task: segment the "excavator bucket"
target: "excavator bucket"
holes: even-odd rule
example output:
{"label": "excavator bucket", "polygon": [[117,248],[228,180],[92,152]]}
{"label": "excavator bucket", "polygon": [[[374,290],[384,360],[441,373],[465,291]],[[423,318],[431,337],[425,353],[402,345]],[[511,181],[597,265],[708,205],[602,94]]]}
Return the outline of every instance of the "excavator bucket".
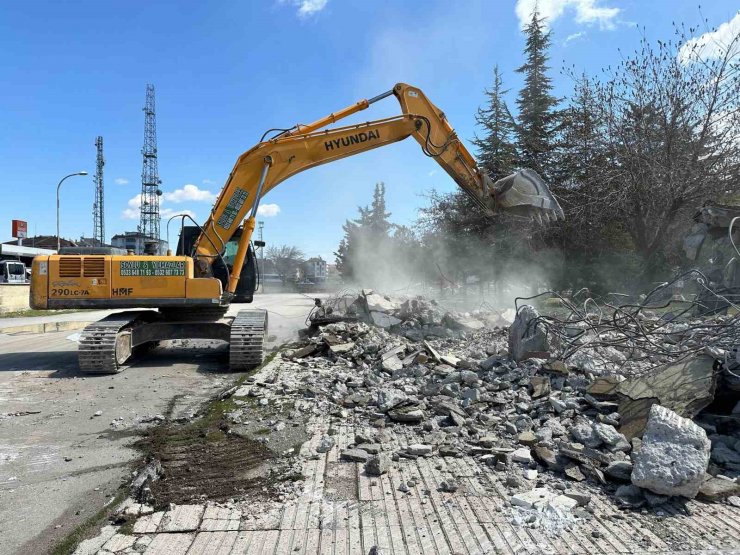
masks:
{"label": "excavator bucket", "polygon": [[508,213],[531,219],[541,224],[559,219],[565,219],[563,210],[549,188],[538,174],[534,170],[524,169],[488,185],[492,190],[496,205]]}

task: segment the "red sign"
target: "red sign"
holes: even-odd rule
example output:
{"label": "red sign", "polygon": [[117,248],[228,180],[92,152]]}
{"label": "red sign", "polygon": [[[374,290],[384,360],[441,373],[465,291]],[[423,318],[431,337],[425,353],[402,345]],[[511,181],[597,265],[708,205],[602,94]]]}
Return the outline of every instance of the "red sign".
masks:
{"label": "red sign", "polygon": [[27,222],[19,220],[12,220],[12,237],[17,238],[27,238]]}

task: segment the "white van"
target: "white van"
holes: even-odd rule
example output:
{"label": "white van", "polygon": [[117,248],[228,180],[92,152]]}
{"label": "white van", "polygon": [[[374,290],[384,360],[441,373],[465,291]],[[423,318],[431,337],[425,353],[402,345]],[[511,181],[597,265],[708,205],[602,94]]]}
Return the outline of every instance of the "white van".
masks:
{"label": "white van", "polygon": [[23,284],[27,282],[26,275],[26,267],[23,262],[10,260],[0,260],[0,283]]}

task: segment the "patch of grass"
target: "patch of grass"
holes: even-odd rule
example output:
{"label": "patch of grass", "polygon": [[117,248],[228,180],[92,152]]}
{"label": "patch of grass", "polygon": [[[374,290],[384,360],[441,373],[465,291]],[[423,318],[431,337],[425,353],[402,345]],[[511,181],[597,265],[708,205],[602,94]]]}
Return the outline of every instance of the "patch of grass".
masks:
{"label": "patch of grass", "polygon": [[81,312],[82,310],[71,309],[59,310],[44,310],[26,309],[24,310],[16,311],[0,314],[0,318],[13,318],[26,317],[41,316],[56,315],[60,314]]}
{"label": "patch of grass", "polygon": [[116,496],[111,503],[86,520],[78,526],[52,549],[51,555],[68,555],[72,554],[80,543],[89,536],[94,531],[100,527],[101,523],[109,517],[112,512],[127,496],[127,491],[123,488]]}
{"label": "patch of grass", "polygon": [[[178,427],[173,427],[166,424],[155,427],[151,429],[147,440],[137,442],[137,446],[143,450],[147,456],[151,454],[151,446],[161,446],[166,443],[173,443],[183,445],[188,445],[202,442],[202,440],[217,442],[223,440],[225,436],[222,425],[226,420],[226,415],[239,408],[233,396],[225,399],[215,399],[206,404],[202,412],[193,421]],[[231,387],[240,386],[251,376],[256,373],[272,361],[279,352],[275,351],[267,356],[264,362],[236,380]],[[170,402],[167,408],[166,414],[169,418],[172,414],[178,397],[174,397]],[[250,402],[255,402],[254,398],[242,398]]]}

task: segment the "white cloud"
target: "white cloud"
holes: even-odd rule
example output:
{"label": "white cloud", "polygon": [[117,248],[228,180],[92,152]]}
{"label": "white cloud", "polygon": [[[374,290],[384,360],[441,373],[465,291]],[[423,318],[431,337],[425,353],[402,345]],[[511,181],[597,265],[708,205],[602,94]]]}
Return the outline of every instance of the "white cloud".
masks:
{"label": "white cloud", "polygon": [[524,28],[531,20],[532,14],[536,7],[541,17],[545,18],[545,25],[549,26],[569,9],[575,11],[575,23],[589,25],[598,24],[601,29],[613,29],[615,25],[615,19],[622,10],[618,8],[598,6],[599,0],[517,0],[515,11],[520,23],[520,27]]}
{"label": "white cloud", "polygon": [[160,211],[160,215],[162,220],[166,220],[174,216],[179,215],[186,214],[196,220],[196,216],[194,212],[190,210],[175,210],[171,208],[166,208],[161,210]]}
{"label": "white cloud", "polygon": [[118,185],[125,185],[129,183],[129,180],[124,178],[117,178],[113,181]]}
{"label": "white cloud", "polygon": [[192,201],[204,201],[213,202],[216,198],[215,194],[207,190],[202,190],[193,184],[186,184],[183,188],[170,192],[165,192],[163,196],[165,200],[177,203]]}
{"label": "white cloud", "polygon": [[123,219],[136,220],[140,218],[141,195],[137,195],[129,200],[127,203],[128,207],[122,211],[122,215]]}
{"label": "white cloud", "polygon": [[437,172],[437,170],[430,170],[432,171],[428,172],[428,176],[430,177],[434,176]]}
{"label": "white cloud", "polygon": [[262,204],[258,207],[257,214],[264,217],[273,217],[279,214],[281,210],[278,204]]}
{"label": "white cloud", "polygon": [[202,182],[205,185],[212,185],[216,184],[216,182],[210,179],[203,179]]}
{"label": "white cloud", "polygon": [[296,7],[297,9],[297,15],[301,18],[309,17],[321,11],[326,7],[328,0],[279,0],[283,4],[287,3]]}
{"label": "white cloud", "polygon": [[[129,220],[140,220],[141,195],[134,196],[127,203],[127,207],[122,212],[122,218]],[[160,208],[160,215],[163,221],[173,216],[181,214],[187,214],[194,218],[195,218],[195,213],[191,210],[186,209],[182,210],[176,210],[172,208]]]}
{"label": "white cloud", "polygon": [[567,36],[563,44],[567,44],[571,42],[580,38],[584,37],[586,34],[585,32],[578,32]]}
{"label": "white cloud", "polygon": [[679,59],[684,65],[693,61],[704,60],[722,57],[726,53],[728,48],[732,48],[736,53],[739,49],[740,41],[738,38],[740,35],[740,10],[732,19],[719,25],[716,30],[705,33],[698,37],[689,40],[679,49]]}

